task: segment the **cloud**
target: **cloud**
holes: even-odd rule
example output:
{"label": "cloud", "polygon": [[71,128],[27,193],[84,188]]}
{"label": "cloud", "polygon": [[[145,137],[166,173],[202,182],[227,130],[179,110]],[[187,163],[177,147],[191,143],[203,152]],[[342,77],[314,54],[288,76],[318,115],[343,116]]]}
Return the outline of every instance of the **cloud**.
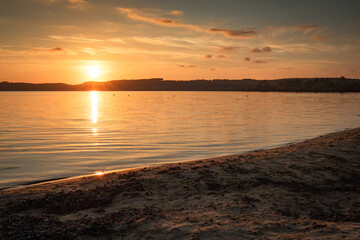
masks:
{"label": "cloud", "polygon": [[220,51],[230,51],[239,50],[240,48],[241,47],[233,46],[222,46],[221,48],[220,46]]}
{"label": "cloud", "polygon": [[38,47],[25,51],[17,51],[17,55],[22,56],[31,56],[46,55],[50,55],[67,54],[71,54],[71,51],[66,50],[60,47],[48,48]]}
{"label": "cloud", "polygon": [[[152,16],[147,16],[139,10],[130,8],[120,8],[116,8],[120,13],[125,15],[129,18],[135,20],[142,21],[153,24],[171,27],[180,27],[189,29],[201,32],[214,33],[221,33],[225,36],[231,38],[251,38],[258,33],[254,30],[250,29],[238,30],[220,29],[216,28],[212,28],[207,30],[202,27],[198,25],[182,23],[174,19],[163,18],[159,18]],[[175,12],[177,13],[181,11]]]}
{"label": "cloud", "polygon": [[314,25],[306,25],[296,26],[286,27],[282,27],[271,25],[270,24],[267,28],[271,30],[310,30],[318,28],[318,26]]}
{"label": "cloud", "polygon": [[70,36],[52,35],[47,36],[51,39],[63,41],[68,42],[86,43],[90,43],[103,42],[103,40],[91,38],[88,38],[81,35],[74,36]]}
{"label": "cloud", "polygon": [[251,61],[251,58],[250,57],[246,57],[242,60],[249,62]]}
{"label": "cloud", "polygon": [[50,51],[64,51],[64,49],[60,47],[57,47],[50,49]]}
{"label": "cloud", "polygon": [[262,52],[261,49],[257,48],[252,49],[250,52],[253,53],[261,53]]}
{"label": "cloud", "polygon": [[267,46],[263,48],[262,51],[265,52],[272,52],[272,51],[271,47]]}
{"label": "cloud", "polygon": [[297,26],[292,28],[292,30],[299,31],[303,31],[305,34],[319,27],[315,25],[304,25],[302,26]]}
{"label": "cloud", "polygon": [[64,3],[66,7],[70,8],[71,9],[81,10],[85,10],[87,5],[89,2],[86,0],[37,0],[44,2],[48,4],[59,3]]}
{"label": "cloud", "polygon": [[[205,58],[210,59],[214,57],[212,54],[209,54],[205,55]],[[216,58],[224,58],[227,56],[223,55],[217,55]]]}
{"label": "cloud", "polygon": [[272,52],[272,48],[268,46],[264,47],[262,50],[259,48],[255,48],[250,51],[251,53],[255,53],[268,52],[266,53]]}
{"label": "cloud", "polygon": [[[65,1],[71,3],[75,4],[84,3],[87,1],[85,0],[67,0]],[[41,0],[44,2],[52,3],[61,1],[59,0]]]}
{"label": "cloud", "polygon": [[323,42],[327,39],[322,35],[314,35],[311,37],[311,41],[312,40],[316,42]]}
{"label": "cloud", "polygon": [[102,49],[94,48],[90,48],[89,47],[81,49],[81,52],[91,55],[95,55]]}
{"label": "cloud", "polygon": [[160,37],[132,37],[131,39],[141,43],[150,44],[158,46],[163,46],[181,48],[195,50],[199,49],[199,48],[205,46],[203,45],[208,46],[209,42],[202,39],[190,38],[184,38],[167,36],[164,36]]}
{"label": "cloud", "polygon": [[221,33],[225,35],[226,37],[233,38],[250,38],[257,34],[257,32],[253,30],[233,30],[225,29],[211,28],[213,29],[209,29],[208,32],[215,33]]}
{"label": "cloud", "polygon": [[196,66],[192,64],[190,65],[186,65],[188,66],[183,65],[179,65],[179,67],[183,68],[188,67],[189,68],[193,68]]}
{"label": "cloud", "polygon": [[199,27],[200,26],[189,24],[184,24],[177,21],[173,19],[162,18],[158,18],[143,16],[141,12],[139,10],[127,8],[117,8],[118,11],[123,14],[127,15],[130,19],[142,21],[158,25],[173,27],[180,27],[187,28],[192,30],[201,31],[205,31]]}
{"label": "cloud", "polygon": [[37,52],[60,52],[64,51],[64,49],[60,47],[57,47],[53,48],[35,48],[30,51]]}
{"label": "cloud", "polygon": [[262,64],[266,64],[269,62],[262,60],[256,60],[254,61],[253,62],[253,63]]}
{"label": "cloud", "polygon": [[301,32],[304,34],[306,34],[319,28],[317,25],[307,25],[295,26],[291,26],[283,27],[270,25],[266,28],[274,33],[271,34],[280,35],[287,34],[297,32]]}
{"label": "cloud", "polygon": [[276,29],[277,27],[278,26],[270,25],[269,24],[268,29]]}
{"label": "cloud", "polygon": [[168,13],[171,15],[183,15],[183,12],[178,10],[172,10],[172,11]]}
{"label": "cloud", "polygon": [[305,25],[301,26],[297,26],[292,29],[299,30],[305,30],[314,29],[318,27],[315,25]]}
{"label": "cloud", "polygon": [[168,19],[162,18],[160,19],[154,19],[155,21],[161,24],[170,25],[178,25],[181,24],[176,21],[177,20],[172,19]]}
{"label": "cloud", "polygon": [[110,38],[112,39],[108,39],[108,41],[116,43],[126,43],[123,39],[119,38]]}
{"label": "cloud", "polygon": [[83,3],[86,1],[82,0],[68,0],[68,2],[73,3]]}

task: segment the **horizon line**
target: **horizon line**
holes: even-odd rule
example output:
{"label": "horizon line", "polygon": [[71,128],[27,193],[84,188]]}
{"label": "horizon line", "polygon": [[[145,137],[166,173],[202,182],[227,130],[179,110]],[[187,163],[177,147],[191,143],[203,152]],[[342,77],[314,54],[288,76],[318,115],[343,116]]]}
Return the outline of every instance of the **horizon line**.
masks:
{"label": "horizon line", "polygon": [[255,79],[251,78],[233,79],[219,78],[209,79],[198,79],[178,80],[158,78],[147,78],[125,79],[114,79],[110,80],[92,81],[85,81],[81,83],[76,84],[72,84],[63,82],[22,82],[24,81],[14,82],[8,81],[6,80],[0,81],[0,83],[15,83],[36,84],[59,84],[76,85],[80,85],[86,83],[104,83],[114,81],[142,81],[146,80],[161,81],[210,81],[218,80],[216,81],[239,81],[244,80],[265,81],[274,81],[278,80],[297,79],[343,79],[360,80],[360,78],[347,78],[343,76],[339,76],[341,77],[289,77],[285,78],[263,79]]}

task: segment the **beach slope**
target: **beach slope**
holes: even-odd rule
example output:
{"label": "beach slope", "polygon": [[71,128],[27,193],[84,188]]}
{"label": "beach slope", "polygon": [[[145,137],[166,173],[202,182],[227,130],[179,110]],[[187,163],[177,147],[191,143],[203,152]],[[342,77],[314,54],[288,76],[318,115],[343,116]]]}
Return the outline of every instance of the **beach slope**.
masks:
{"label": "beach slope", "polygon": [[343,239],[360,239],[360,127],[272,149],[254,151],[242,154],[189,162],[176,163],[93,176],[62,180],[20,188],[0,191],[0,239],[136,239],[140,238],[155,239],[242,239],[246,238],[287,239],[318,239],[322,238]]}

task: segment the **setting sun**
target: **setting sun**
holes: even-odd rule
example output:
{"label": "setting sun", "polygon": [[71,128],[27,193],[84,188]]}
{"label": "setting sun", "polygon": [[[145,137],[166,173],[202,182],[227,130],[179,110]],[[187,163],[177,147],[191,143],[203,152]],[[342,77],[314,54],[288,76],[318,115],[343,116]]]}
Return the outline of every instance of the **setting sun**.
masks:
{"label": "setting sun", "polygon": [[86,67],[86,71],[89,76],[93,79],[99,78],[98,77],[102,72],[99,66],[97,65],[90,65]]}

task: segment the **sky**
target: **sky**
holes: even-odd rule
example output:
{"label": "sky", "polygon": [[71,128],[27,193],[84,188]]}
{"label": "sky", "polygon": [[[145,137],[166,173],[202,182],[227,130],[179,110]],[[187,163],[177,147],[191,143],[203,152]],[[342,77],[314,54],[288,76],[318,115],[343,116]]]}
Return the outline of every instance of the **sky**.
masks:
{"label": "sky", "polygon": [[120,79],[161,78],[168,80],[212,79],[270,79],[304,77],[335,77],[360,78],[360,0],[187,0],[0,0],[0,81],[19,82],[62,82],[72,84],[77,84],[87,81],[103,81]]}

